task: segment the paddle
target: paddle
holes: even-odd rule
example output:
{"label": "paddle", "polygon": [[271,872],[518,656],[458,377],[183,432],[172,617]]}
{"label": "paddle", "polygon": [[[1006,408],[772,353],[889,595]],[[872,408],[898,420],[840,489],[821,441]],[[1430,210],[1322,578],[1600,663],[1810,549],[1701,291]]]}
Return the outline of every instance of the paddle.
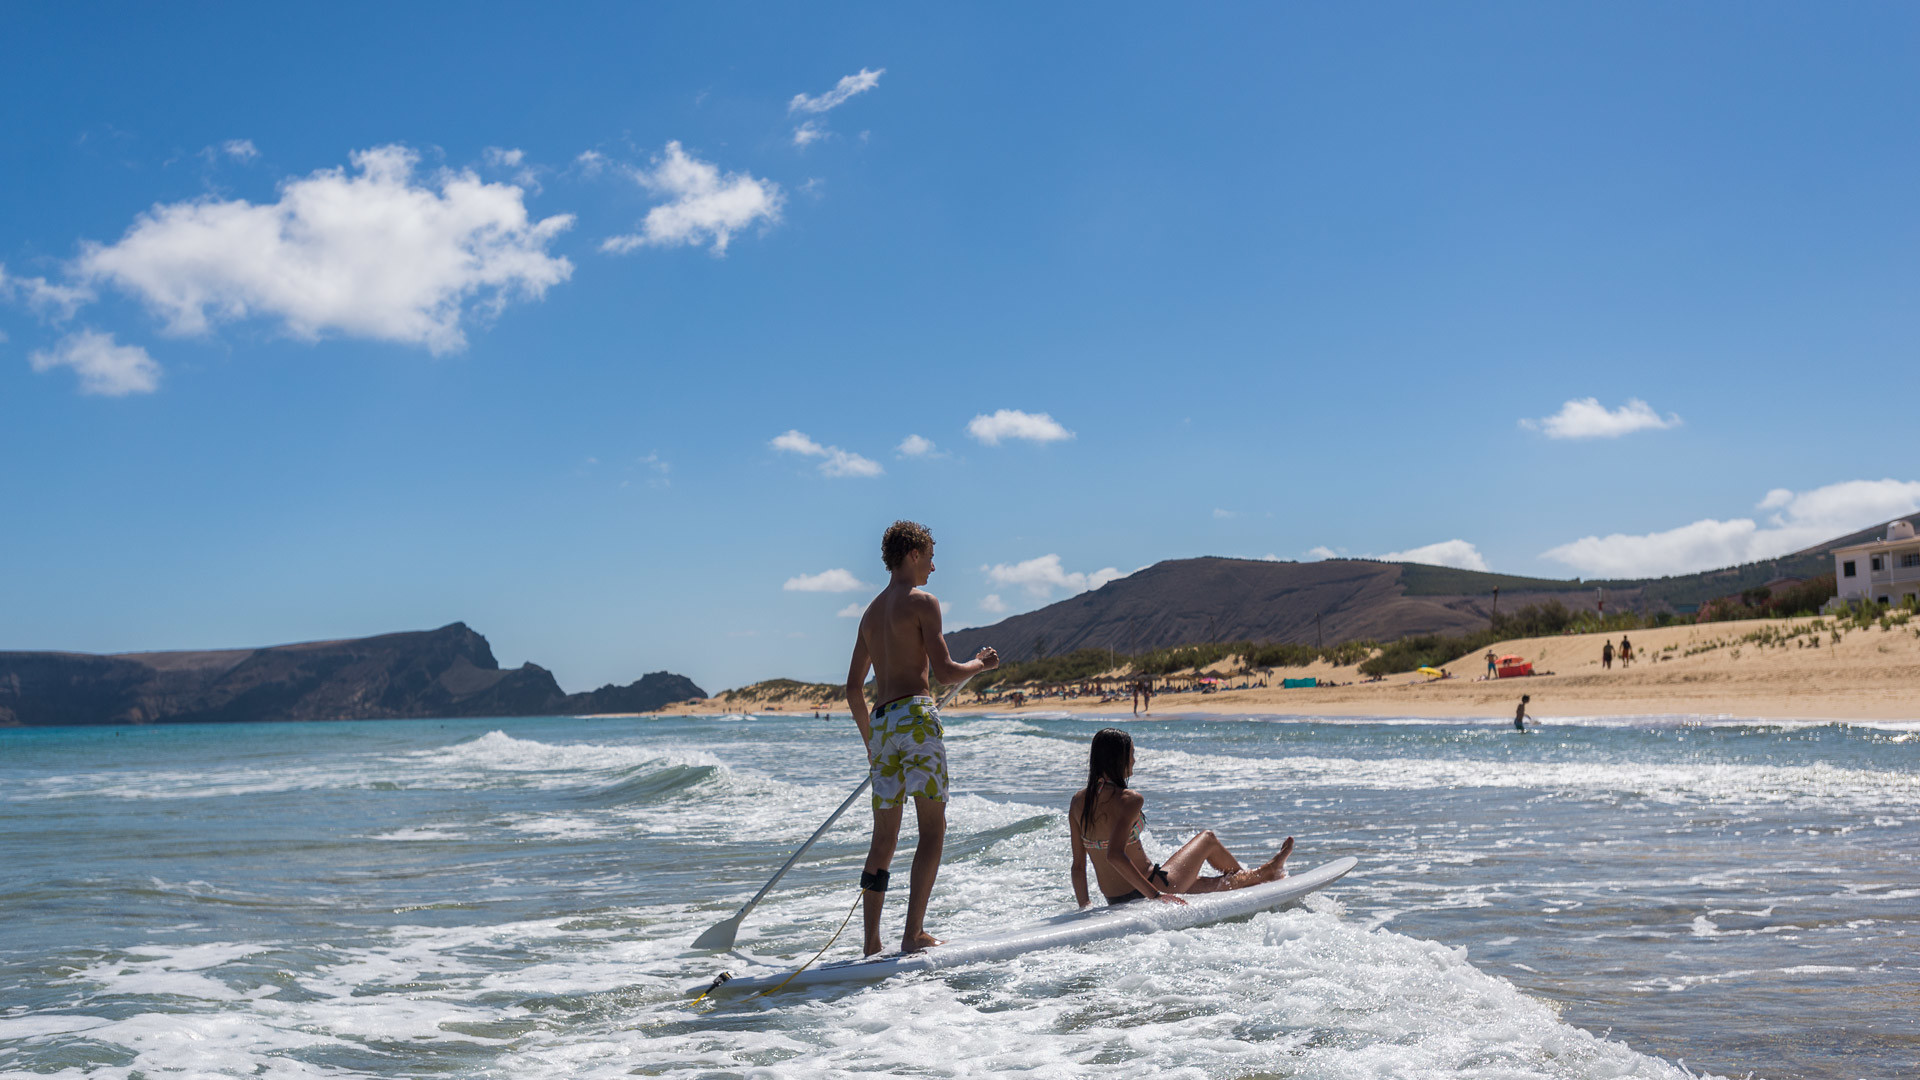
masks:
{"label": "paddle", "polygon": [[[772,877],[736,914],[708,929],[692,943],[695,948],[719,951],[733,948],[739,927],[746,916],[771,890],[781,878],[866,790],[871,785],[871,772],[810,837],[797,849]],[[939,698],[935,709],[943,708],[972,677],[968,676],[947,689]]]}

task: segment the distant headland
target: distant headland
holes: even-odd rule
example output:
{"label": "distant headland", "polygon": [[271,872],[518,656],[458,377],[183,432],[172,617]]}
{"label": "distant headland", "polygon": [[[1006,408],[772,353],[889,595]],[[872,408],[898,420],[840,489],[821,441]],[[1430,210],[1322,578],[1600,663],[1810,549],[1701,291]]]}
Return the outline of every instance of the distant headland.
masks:
{"label": "distant headland", "polygon": [[608,685],[587,693],[565,694],[549,671],[532,663],[503,671],[483,636],[458,622],[434,630],[246,649],[101,655],[53,652],[0,652],[0,726],[29,726],[605,714],[648,712],[668,703],[706,698],[706,693],[686,677],[662,671],[649,674],[626,686]]}

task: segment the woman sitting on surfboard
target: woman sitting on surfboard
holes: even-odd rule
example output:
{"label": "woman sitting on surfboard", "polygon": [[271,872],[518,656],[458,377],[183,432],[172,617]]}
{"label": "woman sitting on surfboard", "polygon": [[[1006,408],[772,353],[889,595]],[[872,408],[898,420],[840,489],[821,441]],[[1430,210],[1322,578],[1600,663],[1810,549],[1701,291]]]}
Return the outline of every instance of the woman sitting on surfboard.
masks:
{"label": "woman sitting on surfboard", "polygon": [[[1073,857],[1071,875],[1076,899],[1082,908],[1091,904],[1085,867],[1090,856],[1101,891],[1110,905],[1148,898],[1184,905],[1178,894],[1215,892],[1255,885],[1285,876],[1284,864],[1295,843],[1289,836],[1277,854],[1257,869],[1245,870],[1210,830],[1201,831],[1162,863],[1150,865],[1138,838],[1145,821],[1143,796],[1126,786],[1134,765],[1133,741],[1125,731],[1107,727],[1093,736],[1087,787],[1072,797],[1069,815]],[[1219,876],[1200,876],[1207,864],[1222,872]]]}

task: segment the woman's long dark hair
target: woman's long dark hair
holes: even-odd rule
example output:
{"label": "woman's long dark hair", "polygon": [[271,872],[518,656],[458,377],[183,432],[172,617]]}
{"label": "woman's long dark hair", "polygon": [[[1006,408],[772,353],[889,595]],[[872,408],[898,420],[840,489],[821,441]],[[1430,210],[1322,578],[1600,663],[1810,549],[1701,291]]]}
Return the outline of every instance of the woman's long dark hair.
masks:
{"label": "woman's long dark hair", "polygon": [[1127,768],[1133,758],[1133,746],[1131,738],[1126,732],[1116,728],[1106,728],[1096,733],[1091,742],[1088,779],[1083,802],[1080,825],[1083,842],[1091,830],[1101,782],[1106,781],[1119,791],[1127,788]]}

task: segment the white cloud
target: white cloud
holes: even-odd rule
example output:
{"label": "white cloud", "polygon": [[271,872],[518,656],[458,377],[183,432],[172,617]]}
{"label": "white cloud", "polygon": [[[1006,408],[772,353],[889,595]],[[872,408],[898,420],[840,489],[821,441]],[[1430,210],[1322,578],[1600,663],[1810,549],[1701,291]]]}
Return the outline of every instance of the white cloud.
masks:
{"label": "white cloud", "polygon": [[1658,430],[1679,426],[1682,422],[1678,415],[1670,413],[1663,418],[1641,399],[1630,398],[1625,405],[1609,411],[1595,398],[1568,400],[1557,414],[1539,419],[1522,419],[1519,423],[1525,429],[1542,431],[1550,438],[1571,439],[1615,438],[1641,430]]}
{"label": "white cloud", "polygon": [[1074,435],[1046,413],[1030,414],[1019,410],[1001,409],[990,415],[986,414],[977,415],[968,423],[967,430],[972,437],[988,445],[997,445],[1004,439],[1019,439],[1042,443],[1073,439]]}
{"label": "white cloud", "polygon": [[866,605],[862,604],[858,602],[854,602],[841,609],[836,613],[838,617],[847,618],[860,618],[864,613]]}
{"label": "white cloud", "polygon": [[1058,554],[1049,554],[1014,564],[997,564],[984,568],[990,581],[999,587],[1019,586],[1036,597],[1047,597],[1056,589],[1065,589],[1075,593],[1096,589],[1109,582],[1126,575],[1111,566],[1091,573],[1066,572]]}
{"label": "white cloud", "polygon": [[791,430],[770,440],[770,446],[777,450],[809,456],[824,456],[828,454],[828,449],[797,430]]}
{"label": "white cloud", "polygon": [[72,286],[50,283],[43,277],[10,277],[6,272],[4,264],[0,264],[0,298],[11,300],[18,299],[37,314],[56,322],[63,322],[72,318],[80,308],[96,298],[92,290],[83,286]]}
{"label": "white cloud", "polygon": [[1339,553],[1332,549],[1323,545],[1318,545],[1308,550],[1307,555],[1315,559],[1322,560],[1340,558]]}
{"label": "white cloud", "polygon": [[220,148],[227,156],[240,161],[251,161],[259,157],[259,152],[250,139],[234,139],[223,142]]}
{"label": "white cloud", "polygon": [[822,445],[796,429],[771,439],[769,444],[774,450],[823,459],[818,466],[820,473],[830,477],[876,477],[883,474],[883,468],[875,461],[837,447]]}
{"label": "white cloud", "polygon": [[524,159],[524,151],[517,148],[490,147],[485,148],[484,153],[485,158],[489,164],[502,167],[519,167]]}
{"label": "white cloud", "polygon": [[783,591],[810,592],[844,592],[864,590],[871,587],[858,580],[848,569],[834,568],[816,574],[796,576],[787,580],[783,586]]}
{"label": "white cloud", "polygon": [[856,74],[842,77],[832,89],[818,96],[810,96],[803,93],[794,95],[789,104],[789,112],[817,114],[824,113],[844,103],[854,96],[874,88],[886,69],[868,70],[864,68]]}
{"label": "white cloud", "polygon": [[1920,481],[1883,480],[1842,482],[1798,493],[1779,488],[1769,491],[1756,507],[1775,511],[1764,525],[1750,518],[1704,519],[1666,531],[1636,535],[1588,536],[1542,553],[1542,557],[1563,563],[1591,577],[1635,577],[1670,575],[1719,568],[1777,557],[1895,517],[1920,512]]}
{"label": "white cloud", "polygon": [[919,457],[936,456],[937,449],[934,442],[917,434],[908,434],[896,448],[896,452],[902,456],[909,457]]}
{"label": "white cloud", "polygon": [[649,210],[637,233],[611,237],[600,245],[604,252],[625,253],[646,245],[668,246],[709,244],[714,255],[724,255],[734,234],[761,220],[769,227],[779,221],[784,195],[777,184],[742,173],[723,174],[716,166],[688,155],[678,141],[671,141],[652,170],[634,169],[633,176],[642,186],[670,200]]}
{"label": "white cloud", "polygon": [[1240,516],[1239,512],[1220,508],[1214,508],[1211,515],[1217,520],[1224,520],[1236,518]]}
{"label": "white cloud", "polygon": [[1387,553],[1378,557],[1381,561],[1394,562],[1409,562],[1480,571],[1488,571],[1488,566],[1474,544],[1463,540],[1453,539],[1398,552]]}
{"label": "white cloud", "polygon": [[989,594],[983,597],[979,605],[981,609],[990,613],[1004,613],[1008,608],[1006,602],[997,594]]}
{"label": "white cloud", "polygon": [[671,463],[661,458],[657,451],[638,459],[636,463],[650,474],[646,481],[649,487],[666,488],[671,486]]}
{"label": "white cloud", "polygon": [[400,145],[353,153],[354,174],[332,168],[283,183],[275,204],[203,200],[160,205],[140,216],[120,241],[112,245],[86,244],[77,266],[86,279],[108,281],[142,298],[178,334],[206,334],[215,322],[259,315],[278,319],[293,336],[312,341],[329,332],[427,347],[436,354],[458,351],[466,344],[461,325],[471,299],[484,314],[496,314],[511,297],[538,298],[573,272],[568,259],[547,255],[545,248],[574,221],[570,214],[530,221],[520,187],[482,181],[469,172],[444,174],[437,190],[413,181],[416,153]]}
{"label": "white cloud", "polygon": [[828,134],[819,121],[810,119],[797,126],[794,130],[792,139],[793,145],[800,147],[807,146]]}
{"label": "white cloud", "polygon": [[597,176],[606,166],[607,160],[604,154],[594,150],[586,150],[575,157],[575,164],[585,176]]}
{"label": "white cloud", "polygon": [[157,389],[161,369],[142,347],[117,345],[111,334],[92,330],[81,330],[64,338],[53,351],[35,351],[29,359],[35,372],[46,372],[60,366],[72,367],[79,376],[81,393],[109,396],[124,396],[136,393],[151,393]]}

